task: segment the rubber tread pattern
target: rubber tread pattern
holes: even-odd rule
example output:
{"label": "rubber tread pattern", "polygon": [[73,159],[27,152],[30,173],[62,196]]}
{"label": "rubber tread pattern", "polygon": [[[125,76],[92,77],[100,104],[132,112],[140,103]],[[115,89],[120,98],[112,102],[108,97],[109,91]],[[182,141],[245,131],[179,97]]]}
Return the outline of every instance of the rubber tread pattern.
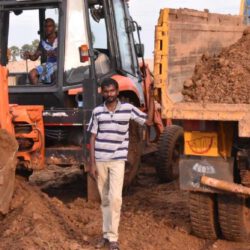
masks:
{"label": "rubber tread pattern", "polygon": [[126,166],[124,180],[124,187],[125,189],[129,187],[133,182],[136,177],[139,170],[140,165],[143,146],[143,129],[140,125],[133,121],[130,121],[129,130],[129,142],[128,157],[128,161],[126,162]]}
{"label": "rubber tread pattern", "polygon": [[189,197],[189,202],[190,216],[192,229],[192,233],[201,238],[209,239],[213,240],[217,239],[219,232],[218,221],[217,210],[215,200],[215,194],[196,192],[190,192]]}
{"label": "rubber tread pattern", "polygon": [[159,179],[163,182],[168,182],[178,178],[178,176],[174,175],[172,161],[172,157],[173,151],[175,147],[176,142],[181,138],[183,138],[183,131],[182,127],[175,125],[171,125],[173,126],[167,127],[165,128],[159,139],[157,154],[157,162],[156,169]]}
{"label": "rubber tread pattern", "polygon": [[[246,201],[244,197],[229,195],[218,195],[218,205],[219,221],[223,237],[228,240],[233,241],[245,241],[250,242],[250,219],[249,212],[250,214],[250,209],[246,207]],[[248,217],[246,217],[246,210],[248,214]]]}

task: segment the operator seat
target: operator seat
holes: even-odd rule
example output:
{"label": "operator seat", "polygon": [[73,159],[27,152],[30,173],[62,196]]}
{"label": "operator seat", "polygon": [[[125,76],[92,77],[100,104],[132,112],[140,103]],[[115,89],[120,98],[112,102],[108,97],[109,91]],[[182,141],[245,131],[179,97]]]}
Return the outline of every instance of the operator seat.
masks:
{"label": "operator seat", "polygon": [[103,75],[109,73],[111,69],[109,57],[106,54],[102,53],[98,53],[98,55],[95,61],[96,73],[98,75]]}

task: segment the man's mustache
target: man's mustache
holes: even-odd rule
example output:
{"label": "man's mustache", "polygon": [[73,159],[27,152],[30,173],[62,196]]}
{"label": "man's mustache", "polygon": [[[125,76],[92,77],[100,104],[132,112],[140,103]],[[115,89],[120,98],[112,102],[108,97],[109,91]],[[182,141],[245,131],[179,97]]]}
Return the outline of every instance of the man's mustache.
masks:
{"label": "man's mustache", "polygon": [[112,97],[106,97],[105,100],[107,102],[112,102],[117,100],[117,97],[116,97],[110,96]]}

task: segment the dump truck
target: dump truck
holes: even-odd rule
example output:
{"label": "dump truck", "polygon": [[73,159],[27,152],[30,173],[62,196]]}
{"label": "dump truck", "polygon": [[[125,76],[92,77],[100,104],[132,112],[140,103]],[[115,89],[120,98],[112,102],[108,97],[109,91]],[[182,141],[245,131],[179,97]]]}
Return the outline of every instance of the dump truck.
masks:
{"label": "dump truck", "polygon": [[201,66],[194,66],[201,61],[217,57],[213,54],[219,54],[223,49],[238,41],[242,35],[244,27],[242,16],[223,15],[186,9],[162,9],[155,32],[155,48],[154,71],[156,95],[161,106],[162,119],[172,119],[172,124],[164,129],[158,144],[158,157],[157,170],[159,177],[162,181],[170,181],[179,177],[180,188],[189,193],[189,206],[192,232],[201,238],[215,239],[220,236],[227,240],[240,241],[249,241],[250,231],[249,181],[250,171],[250,103],[228,103],[197,101],[185,100],[183,94],[184,85],[193,84],[195,73]]}
{"label": "dump truck", "polygon": [[[59,0],[47,0],[25,1],[12,0],[8,1],[0,0],[0,7],[0,98],[1,107],[0,114],[0,128],[6,130],[15,137],[18,143],[18,151],[13,141],[12,154],[8,154],[12,160],[16,151],[17,165],[32,171],[38,171],[44,169],[47,165],[54,164],[62,166],[84,166],[87,172],[88,152],[89,146],[87,128],[93,108],[103,101],[100,92],[100,82],[106,77],[112,77],[118,81],[121,99],[132,103],[147,113],[148,91],[151,80],[149,72],[145,65],[140,66],[137,58],[143,58],[143,44],[140,43],[139,26],[130,16],[128,8],[128,1],[118,0],[111,1],[95,0]],[[30,48],[27,43],[38,44],[39,40],[44,39],[44,23],[47,18],[51,18],[56,22],[58,43],[57,50],[57,69],[51,76],[51,80],[46,82],[41,78],[37,84],[31,84],[29,77],[29,71],[45,61],[42,57],[34,62],[25,59],[25,50]],[[129,145],[129,152],[124,185],[129,186],[136,175],[139,166],[143,145],[143,141],[146,137],[141,128],[132,123],[130,129],[131,133]],[[7,174],[0,183],[4,191]],[[5,137],[3,132],[0,143],[3,145]],[[2,168],[8,168],[9,164],[3,164]],[[135,37],[139,42],[135,44]],[[90,197],[91,190],[87,190]]]}

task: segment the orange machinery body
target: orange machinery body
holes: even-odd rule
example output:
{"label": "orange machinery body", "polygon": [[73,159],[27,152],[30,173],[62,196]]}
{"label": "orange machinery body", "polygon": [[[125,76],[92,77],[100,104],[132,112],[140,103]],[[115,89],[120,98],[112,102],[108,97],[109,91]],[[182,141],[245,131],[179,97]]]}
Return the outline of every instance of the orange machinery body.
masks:
{"label": "orange machinery body", "polygon": [[[145,75],[143,81],[144,85],[143,86],[143,90],[145,101],[145,105],[142,109],[143,112],[147,113],[149,106],[149,97],[152,80],[150,71],[148,65],[145,65],[141,64],[140,67],[141,72],[145,72]],[[119,90],[120,92],[127,91],[133,92],[137,97],[139,100],[139,92],[135,85],[133,84],[132,80],[127,77],[123,76],[116,74],[118,75],[113,75],[112,78],[114,79],[118,82],[119,86]],[[156,137],[155,139],[157,140],[164,129],[164,125],[161,116],[160,109],[157,108],[157,105],[154,105],[154,108],[153,123],[156,130]],[[150,129],[148,132],[148,138],[150,138]]]}
{"label": "orange machinery body", "polygon": [[[40,169],[44,168],[45,156],[45,139],[43,117],[43,106],[37,105],[27,105],[23,106],[21,105],[9,104],[8,91],[8,70],[0,65],[0,128],[5,129],[11,134],[15,136],[19,144],[19,149],[17,155],[20,164],[30,169]],[[136,95],[139,101],[139,92],[132,80],[127,77],[123,76],[117,74],[112,77],[116,79],[119,85],[120,92],[130,92]],[[150,85],[152,81],[147,65],[145,70],[146,74],[143,87],[144,95],[146,102],[142,109],[145,113],[147,111],[149,100]],[[155,109],[154,118],[154,125],[155,125],[158,137],[162,131],[164,126],[161,119],[159,110]],[[71,95],[75,95],[82,92],[82,88],[77,88],[67,94]]]}
{"label": "orange machinery body", "polygon": [[30,106],[10,105],[8,95],[8,72],[6,68],[0,66],[0,128],[7,130],[11,134],[15,136],[17,141],[19,145],[19,149],[17,155],[18,160],[19,158],[19,164],[21,164],[28,168],[36,169],[40,169],[44,167],[44,155],[45,150],[44,135],[44,127],[42,114],[43,110],[43,106]]}
{"label": "orange machinery body", "polygon": [[[117,74],[116,74],[111,77],[114,79],[118,82],[120,92],[128,92],[132,93],[136,96],[138,100],[140,99],[140,95],[138,90],[132,80],[128,77]],[[145,101],[145,106],[141,109],[145,112],[147,112],[147,108],[149,107],[149,97],[150,89],[152,82],[152,80],[150,72],[148,65],[140,65],[141,72],[145,71],[145,75],[143,83],[144,83],[143,88],[144,95]],[[161,116],[161,113],[159,108],[157,108],[157,105],[155,105],[153,121],[157,133],[157,137],[163,132],[164,126]],[[79,94],[83,91],[82,87],[74,89],[70,89],[68,92],[69,95],[75,95]],[[101,91],[99,88],[98,92],[100,93]],[[142,68],[145,67],[144,69]]]}

